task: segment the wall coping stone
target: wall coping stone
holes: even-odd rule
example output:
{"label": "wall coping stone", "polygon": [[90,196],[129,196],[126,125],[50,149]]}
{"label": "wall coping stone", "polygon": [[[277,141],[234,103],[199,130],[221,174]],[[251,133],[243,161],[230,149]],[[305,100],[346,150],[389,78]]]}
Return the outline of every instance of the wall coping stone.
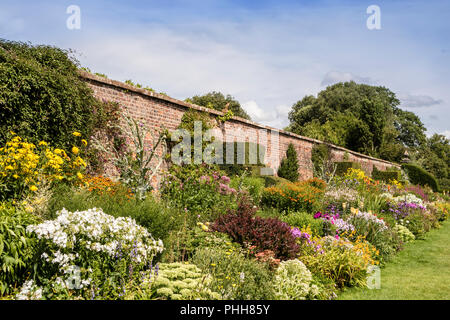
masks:
{"label": "wall coping stone", "polygon": [[[128,91],[134,92],[142,95],[161,100],[189,109],[192,109],[220,116],[224,116],[224,113],[220,111],[189,103],[184,101],[173,98],[166,95],[150,91],[142,88],[138,88],[125,83],[96,75],[80,69],[78,71],[81,78],[91,81],[97,82]],[[262,129],[275,131],[282,135],[318,144],[325,144],[337,150],[346,152],[355,156],[388,164],[397,167],[401,165],[394,163],[357,152],[319,140],[303,136],[290,132],[254,122],[234,115],[229,121],[239,122]]]}

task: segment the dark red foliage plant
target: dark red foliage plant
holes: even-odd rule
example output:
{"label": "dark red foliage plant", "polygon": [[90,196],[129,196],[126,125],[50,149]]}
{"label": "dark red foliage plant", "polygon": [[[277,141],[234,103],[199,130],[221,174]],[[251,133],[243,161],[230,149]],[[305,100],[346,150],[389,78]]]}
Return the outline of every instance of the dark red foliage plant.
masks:
{"label": "dark red foliage plant", "polygon": [[234,241],[242,245],[247,244],[255,246],[255,251],[260,252],[266,250],[270,250],[274,252],[276,259],[285,260],[295,258],[299,250],[299,246],[296,241],[296,238],[292,235],[290,226],[276,218],[265,218],[254,216],[256,209],[249,200],[244,197],[239,202],[237,210],[219,217],[211,226],[212,230],[228,234]]}

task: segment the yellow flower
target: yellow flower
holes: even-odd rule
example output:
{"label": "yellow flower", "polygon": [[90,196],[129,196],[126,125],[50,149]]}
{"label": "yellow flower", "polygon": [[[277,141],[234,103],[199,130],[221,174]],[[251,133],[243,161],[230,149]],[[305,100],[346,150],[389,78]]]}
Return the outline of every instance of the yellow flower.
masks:
{"label": "yellow flower", "polygon": [[38,144],[41,146],[42,145],[47,146],[48,145],[47,142],[43,141],[42,141]]}
{"label": "yellow flower", "polygon": [[12,176],[16,179],[18,179],[20,177],[16,174],[15,174]]}
{"label": "yellow flower", "polygon": [[84,139],[83,139],[80,141],[84,144],[83,145],[87,146],[88,142]]}
{"label": "yellow flower", "polygon": [[73,135],[78,137],[81,136],[81,133],[77,132],[73,132]]}
{"label": "yellow flower", "polygon": [[9,165],[4,168],[7,170],[13,170],[14,168],[10,165]]}
{"label": "yellow flower", "polygon": [[79,172],[77,173],[77,177],[81,180],[82,180],[84,176]]}
{"label": "yellow flower", "polygon": [[79,149],[78,148],[74,146],[72,149],[72,151],[74,154],[78,154],[79,153]]}
{"label": "yellow flower", "polygon": [[33,192],[38,190],[39,189],[35,186],[31,186],[30,188],[31,192],[32,190]]}

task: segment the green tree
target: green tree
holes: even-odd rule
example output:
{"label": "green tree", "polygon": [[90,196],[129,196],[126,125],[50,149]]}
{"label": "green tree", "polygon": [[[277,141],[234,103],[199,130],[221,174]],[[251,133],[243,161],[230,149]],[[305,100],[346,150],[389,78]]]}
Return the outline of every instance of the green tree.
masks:
{"label": "green tree", "polygon": [[234,99],[231,95],[225,95],[219,92],[214,91],[203,95],[198,95],[188,98],[184,101],[191,103],[201,106],[213,109],[220,111],[223,111],[228,104],[228,110],[231,110],[235,116],[250,120],[250,116],[243,109],[238,101]]}
{"label": "green tree", "polygon": [[291,181],[294,182],[298,180],[299,176],[298,170],[299,168],[297,156],[297,153],[292,143],[290,143],[287,149],[286,153],[286,157],[282,159],[280,166],[277,173],[279,177],[281,177]]}

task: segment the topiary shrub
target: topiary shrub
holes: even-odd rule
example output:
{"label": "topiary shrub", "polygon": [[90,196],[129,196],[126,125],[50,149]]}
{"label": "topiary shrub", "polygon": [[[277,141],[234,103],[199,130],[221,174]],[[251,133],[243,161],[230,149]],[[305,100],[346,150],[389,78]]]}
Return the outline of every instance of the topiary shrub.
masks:
{"label": "topiary shrub", "polygon": [[440,191],[439,190],[439,186],[437,181],[435,177],[431,174],[422,168],[416,165],[412,164],[402,164],[402,169],[407,173],[409,181],[412,184],[424,186],[428,186],[432,188],[434,192]]}
{"label": "topiary shrub", "polygon": [[341,176],[345,175],[350,168],[357,169],[361,169],[361,164],[356,162],[344,161],[342,162],[335,162],[336,166],[336,170],[335,174],[339,176]]}
{"label": "topiary shrub", "polygon": [[373,166],[372,177],[374,180],[378,180],[383,181],[388,183],[393,180],[400,181],[402,180],[401,173],[401,171],[397,170],[386,171],[382,171],[378,170],[376,166]]}
{"label": "topiary shrub", "polygon": [[277,173],[279,177],[280,177],[284,178],[293,182],[297,181],[299,179],[299,175],[298,170],[299,168],[297,156],[297,152],[295,150],[294,146],[291,142],[287,149],[286,154],[286,158],[282,159],[280,166]]}

